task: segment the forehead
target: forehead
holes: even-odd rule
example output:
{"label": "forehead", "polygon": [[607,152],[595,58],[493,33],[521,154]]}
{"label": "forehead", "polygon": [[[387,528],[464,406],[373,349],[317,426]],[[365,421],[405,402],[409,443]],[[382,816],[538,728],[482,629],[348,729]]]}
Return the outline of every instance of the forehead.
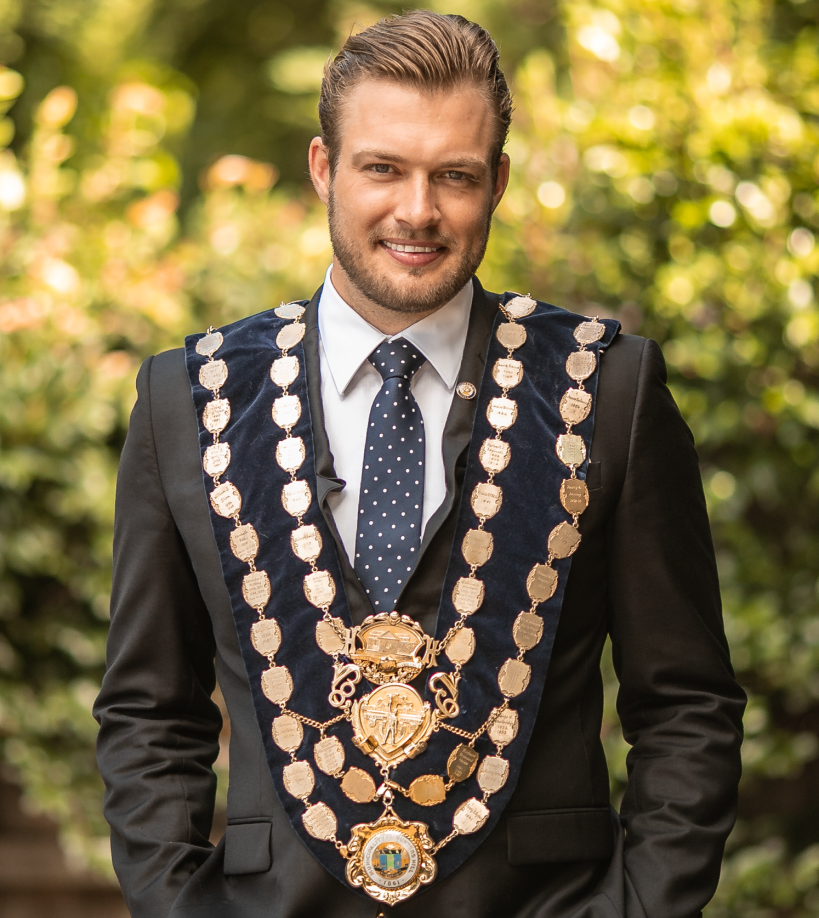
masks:
{"label": "forehead", "polygon": [[467,156],[489,159],[496,131],[494,118],[488,100],[477,86],[469,82],[445,89],[425,90],[392,81],[365,79],[350,89],[340,108],[340,152],[343,159],[354,155],[359,151],[376,149],[406,158],[420,159]]}

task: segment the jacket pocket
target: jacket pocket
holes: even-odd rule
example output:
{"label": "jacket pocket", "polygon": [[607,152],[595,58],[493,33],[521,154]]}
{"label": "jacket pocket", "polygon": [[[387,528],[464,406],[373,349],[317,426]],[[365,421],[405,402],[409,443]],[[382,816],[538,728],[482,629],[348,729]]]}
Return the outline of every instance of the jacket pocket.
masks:
{"label": "jacket pocket", "polygon": [[514,866],[553,862],[565,862],[609,859],[613,853],[614,835],[610,806],[521,812],[508,814],[507,821],[508,862]]}
{"label": "jacket pocket", "polygon": [[255,821],[227,825],[225,834],[224,875],[240,875],[267,872],[272,866],[271,839],[271,821]]}

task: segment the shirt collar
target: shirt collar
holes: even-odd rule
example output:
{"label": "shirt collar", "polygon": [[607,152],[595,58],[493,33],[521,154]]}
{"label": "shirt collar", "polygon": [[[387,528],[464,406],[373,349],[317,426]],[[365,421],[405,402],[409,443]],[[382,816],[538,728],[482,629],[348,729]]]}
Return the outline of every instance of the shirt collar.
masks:
{"label": "shirt collar", "polygon": [[375,348],[385,341],[404,337],[426,357],[449,390],[455,386],[461,364],[473,295],[473,285],[471,280],[446,304],[434,313],[418,321],[397,335],[388,336],[371,325],[346,303],[333,286],[331,276],[332,264],[327,271],[318,306],[318,320],[320,339],[334,384],[339,394],[343,395],[353,378]]}

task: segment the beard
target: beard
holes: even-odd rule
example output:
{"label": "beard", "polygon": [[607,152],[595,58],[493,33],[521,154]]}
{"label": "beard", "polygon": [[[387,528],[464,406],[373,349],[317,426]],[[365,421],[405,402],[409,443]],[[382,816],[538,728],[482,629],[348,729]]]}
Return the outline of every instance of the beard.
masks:
{"label": "beard", "polygon": [[[393,227],[377,227],[368,234],[364,253],[373,251],[383,238],[404,239],[415,245],[446,246],[450,255],[451,264],[445,268],[442,275],[426,285],[409,283],[403,285],[375,272],[362,255],[361,243],[346,234],[343,216],[339,214],[331,187],[328,204],[328,219],[330,236],[334,255],[351,282],[362,295],[382,308],[401,314],[416,314],[433,312],[452,300],[471,278],[482,261],[486,250],[490,231],[492,214],[488,207],[483,227],[477,237],[464,247],[458,245],[453,236],[430,230],[416,231],[410,235]],[[424,278],[425,268],[409,268],[406,272],[409,278]]]}

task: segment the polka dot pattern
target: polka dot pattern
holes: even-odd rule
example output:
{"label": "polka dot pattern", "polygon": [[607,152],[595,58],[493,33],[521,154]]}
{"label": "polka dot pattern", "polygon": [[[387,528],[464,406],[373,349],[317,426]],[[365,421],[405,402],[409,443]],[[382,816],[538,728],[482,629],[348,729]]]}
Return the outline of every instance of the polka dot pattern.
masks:
{"label": "polka dot pattern", "polygon": [[407,341],[399,338],[392,342],[383,342],[368,358],[384,381],[372,405],[367,431],[359,504],[354,568],[377,612],[392,611],[403,586],[413,569],[420,549],[424,479],[425,434],[422,414],[410,389],[412,378],[427,359]]}

